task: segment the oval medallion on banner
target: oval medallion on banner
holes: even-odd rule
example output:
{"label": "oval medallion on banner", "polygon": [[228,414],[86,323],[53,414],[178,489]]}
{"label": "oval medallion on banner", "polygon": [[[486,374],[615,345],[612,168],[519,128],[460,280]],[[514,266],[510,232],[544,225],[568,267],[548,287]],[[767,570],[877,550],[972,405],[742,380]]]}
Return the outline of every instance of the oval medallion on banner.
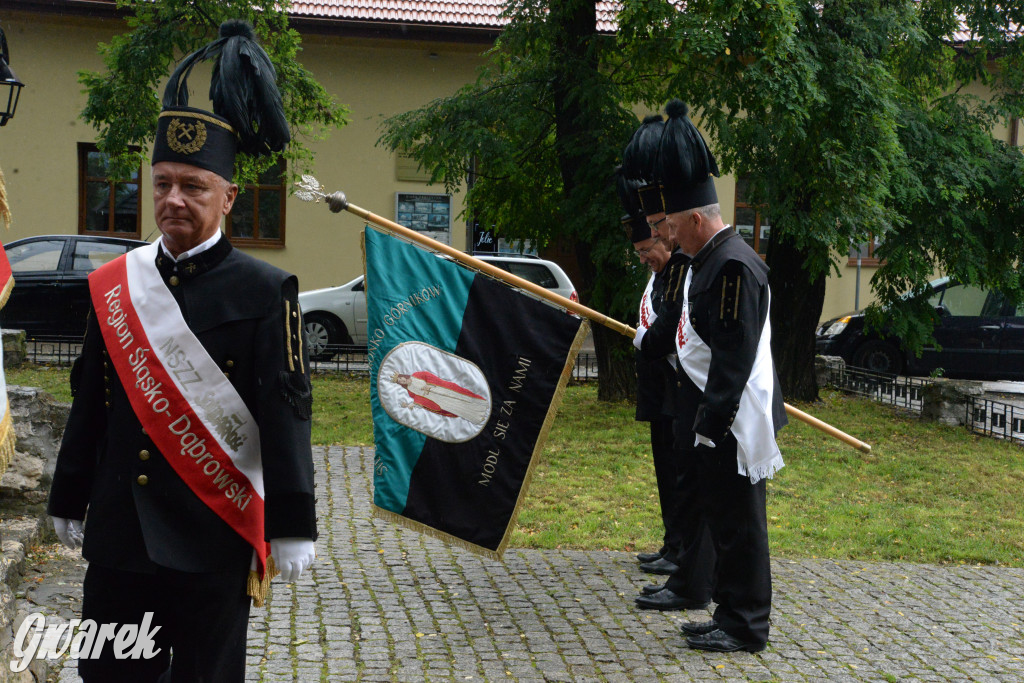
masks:
{"label": "oval medallion on banner", "polygon": [[405,342],[392,349],[382,361],[377,378],[377,389],[380,402],[389,416],[398,423],[441,441],[452,443],[465,442],[477,436],[487,424],[491,411],[491,392],[483,373],[475,364],[461,357],[421,342]]}

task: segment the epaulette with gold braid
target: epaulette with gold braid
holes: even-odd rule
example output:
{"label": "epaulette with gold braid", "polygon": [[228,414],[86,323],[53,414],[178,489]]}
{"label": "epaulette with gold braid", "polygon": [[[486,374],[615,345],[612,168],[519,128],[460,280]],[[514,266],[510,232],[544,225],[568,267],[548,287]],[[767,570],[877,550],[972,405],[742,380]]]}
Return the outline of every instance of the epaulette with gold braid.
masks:
{"label": "epaulette with gold braid", "polygon": [[664,295],[665,302],[676,302],[682,294],[682,286],[686,269],[685,263],[671,263]]}

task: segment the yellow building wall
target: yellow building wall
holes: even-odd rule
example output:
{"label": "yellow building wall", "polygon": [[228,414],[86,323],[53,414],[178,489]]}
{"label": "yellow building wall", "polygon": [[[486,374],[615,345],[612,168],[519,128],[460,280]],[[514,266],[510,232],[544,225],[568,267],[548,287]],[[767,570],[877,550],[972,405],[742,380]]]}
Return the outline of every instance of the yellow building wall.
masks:
{"label": "yellow building wall", "polygon": [[[8,196],[14,220],[2,242],[33,235],[77,232],[77,143],[95,141],[95,131],[78,118],[86,99],[77,80],[77,70],[105,70],[95,46],[126,29],[120,20],[6,11],[0,17],[10,47],[14,71],[25,84],[16,117],[0,130],[0,166],[6,175]],[[443,193],[443,187],[397,180],[395,156],[376,146],[382,120],[447,95],[475,79],[484,46],[389,39],[350,38],[328,35],[305,35],[299,58],[331,95],[350,109],[350,125],[330,132],[325,140],[309,143],[315,157],[313,173],[329,191],[343,190],[351,202],[386,218],[395,219],[395,192]],[[331,214],[323,204],[310,204],[287,198],[285,249],[246,249],[249,253],[298,275],[303,290],[342,284],[362,272],[361,221],[350,213]],[[840,257],[839,276],[829,279],[822,316],[824,320],[873,302],[870,280],[877,266],[863,265],[858,282],[857,267]],[[142,169],[142,237],[148,240],[156,237],[148,169]],[[735,213],[735,180],[729,175],[715,181],[725,222],[733,223]],[[464,209],[460,192],[452,198],[451,246],[466,249],[465,221],[454,218]],[[197,105],[206,93],[205,75],[197,73],[191,83]],[[1010,140],[1011,130],[1003,124],[992,132],[999,139]],[[988,94],[982,86],[972,85],[969,90],[983,98]],[[1024,130],[1019,130],[1018,143],[1024,142]]]}
{"label": "yellow building wall", "polygon": [[[119,20],[4,11],[0,18],[11,50],[12,68],[25,85],[15,117],[0,129],[0,167],[5,173],[13,223],[2,242],[40,234],[75,234],[78,226],[77,142],[95,142],[96,131],[78,117],[87,100],[77,79],[77,70],[105,70],[95,47],[127,29]],[[350,109],[350,125],[329,132],[325,140],[309,143],[315,158],[313,173],[329,191],[343,190],[352,203],[384,217],[395,219],[395,192],[444,193],[444,187],[396,180],[396,160],[390,152],[376,146],[382,120],[449,94],[475,78],[483,46],[305,35],[300,59],[332,96]],[[248,253],[298,275],[302,290],[341,284],[363,272],[360,236],[363,223],[351,213],[333,214],[322,204],[308,204],[289,196],[286,209],[286,246],[282,249],[245,249]],[[142,168],[142,238],[156,238],[149,168]],[[451,244],[464,250],[466,239],[465,221],[455,218],[463,209],[461,192],[452,198]],[[197,72],[190,80],[194,103],[201,107],[208,87],[207,75]],[[162,91],[145,96],[161,97]]]}
{"label": "yellow building wall", "polygon": [[[77,142],[92,142],[95,138],[94,131],[77,117],[86,102],[75,72],[81,69],[98,70],[104,66],[94,47],[98,41],[107,41],[121,27],[118,21],[75,18],[74,22],[47,15],[4,12],[0,17],[11,55],[11,68],[24,84],[16,113],[0,131],[0,167],[4,171],[13,222],[9,231],[2,235],[3,242],[39,234],[73,234],[77,232]],[[151,202],[148,216],[152,216]]]}

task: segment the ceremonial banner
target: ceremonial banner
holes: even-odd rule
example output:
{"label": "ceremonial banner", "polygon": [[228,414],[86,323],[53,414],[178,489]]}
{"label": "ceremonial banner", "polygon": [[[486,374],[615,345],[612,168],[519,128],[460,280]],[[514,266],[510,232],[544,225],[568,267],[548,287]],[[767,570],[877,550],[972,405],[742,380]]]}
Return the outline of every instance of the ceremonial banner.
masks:
{"label": "ceremonial banner", "polygon": [[[15,444],[15,435],[6,388],[6,380],[3,368],[3,361],[2,344],[0,344],[0,404],[2,404],[2,411],[0,419],[0,476],[6,471],[14,452]],[[0,245],[0,309],[5,305],[14,285],[14,280],[9,262],[4,249]],[[2,184],[2,175],[0,175],[0,184]]]}
{"label": "ceremonial banner", "polygon": [[495,280],[367,226],[365,233],[368,345],[376,454],[374,466],[374,514],[495,558],[502,557],[537,456],[545,440],[588,327],[583,320]]}

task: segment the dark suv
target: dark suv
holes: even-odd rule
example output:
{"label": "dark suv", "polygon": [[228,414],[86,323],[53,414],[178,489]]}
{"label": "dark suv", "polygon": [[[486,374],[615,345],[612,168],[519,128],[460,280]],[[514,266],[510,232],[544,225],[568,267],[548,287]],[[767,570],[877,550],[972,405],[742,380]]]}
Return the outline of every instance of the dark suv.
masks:
{"label": "dark suv", "polygon": [[19,239],[3,246],[11,265],[15,285],[7,303],[0,312],[0,325],[6,329],[24,329],[29,337],[52,336],[80,337],[84,335],[90,302],[87,280],[89,274],[101,265],[137,247],[145,246],[147,242],[133,239],[78,235],[48,235]]}
{"label": "dark suv", "polygon": [[947,277],[930,282],[931,294],[927,297],[938,316],[933,333],[934,343],[924,348],[920,358],[904,350],[899,340],[890,336],[884,338],[876,332],[865,333],[863,313],[851,313],[825,322],[818,329],[816,335],[816,354],[841,356],[848,364],[875,372],[927,376],[941,369],[942,376],[967,379],[1024,380],[1024,304],[1017,306],[1000,292],[954,282]]}

